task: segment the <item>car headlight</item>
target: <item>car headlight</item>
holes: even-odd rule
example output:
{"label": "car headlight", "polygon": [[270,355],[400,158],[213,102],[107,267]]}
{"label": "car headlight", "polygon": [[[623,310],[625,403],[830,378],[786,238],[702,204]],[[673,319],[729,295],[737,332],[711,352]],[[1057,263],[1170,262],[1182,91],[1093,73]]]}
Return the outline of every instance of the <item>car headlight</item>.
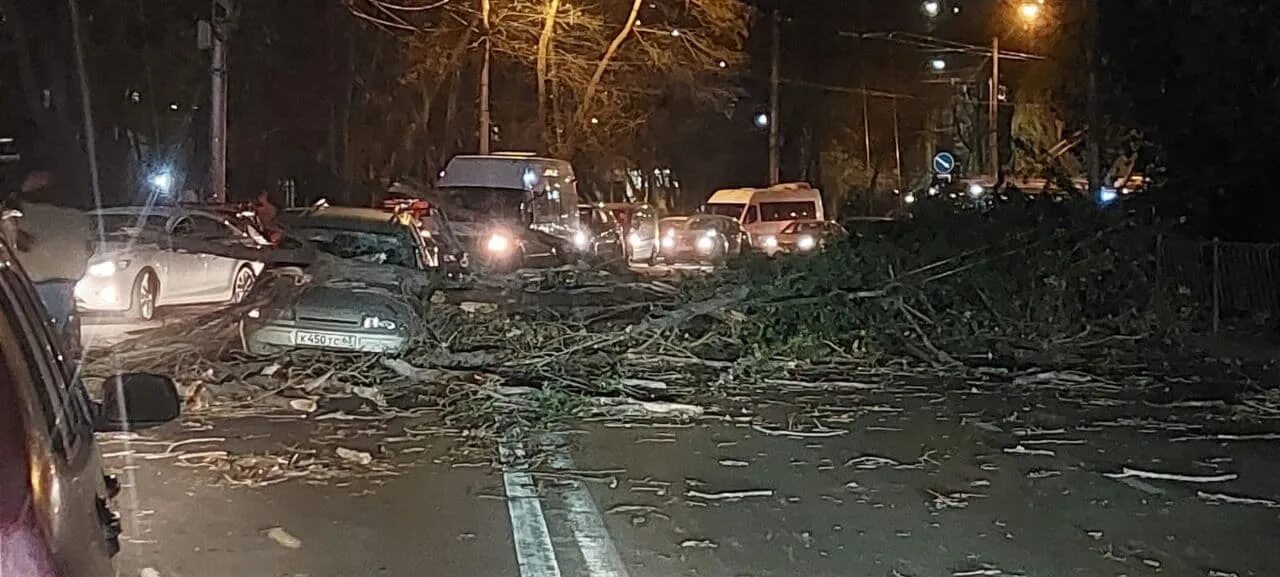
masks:
{"label": "car headlight", "polygon": [[368,329],[395,330],[397,326],[394,321],[383,319],[375,316],[373,317],[364,317],[362,324],[363,328]]}
{"label": "car headlight", "polygon": [[630,245],[634,246],[640,244],[643,240],[639,234],[632,232],[628,237],[628,241]]}
{"label": "car headlight", "polygon": [[710,236],[701,236],[696,242],[696,248],[701,252],[711,252],[714,247],[714,239]]}
{"label": "car headlight", "polygon": [[672,236],[667,236],[662,239],[661,244],[664,249],[673,249],[675,246],[675,238]]}
{"label": "car headlight", "polygon": [[574,244],[580,249],[584,249],[588,247],[590,241],[590,237],[586,232],[579,230],[574,233],[573,240]]}
{"label": "car headlight", "polygon": [[496,253],[504,253],[510,250],[511,244],[511,239],[504,234],[500,233],[494,233],[487,239],[486,247],[488,251]]}
{"label": "car headlight", "polygon": [[714,229],[709,229],[704,232],[704,237],[709,238],[715,238],[718,234],[716,230]]}
{"label": "car headlight", "polygon": [[247,317],[251,319],[257,319],[261,318],[261,312],[260,308],[254,308],[249,310],[246,314]]}
{"label": "car headlight", "polygon": [[88,266],[87,273],[91,276],[104,278],[113,276],[117,271],[128,268],[129,260],[118,260],[116,261],[109,261],[99,262]]}
{"label": "car headlight", "polygon": [[798,238],[797,245],[800,250],[810,250],[816,247],[816,240],[813,236],[805,235]]}
{"label": "car headlight", "polygon": [[778,247],[779,245],[777,238],[773,235],[762,237],[762,246],[768,249],[773,249]]}

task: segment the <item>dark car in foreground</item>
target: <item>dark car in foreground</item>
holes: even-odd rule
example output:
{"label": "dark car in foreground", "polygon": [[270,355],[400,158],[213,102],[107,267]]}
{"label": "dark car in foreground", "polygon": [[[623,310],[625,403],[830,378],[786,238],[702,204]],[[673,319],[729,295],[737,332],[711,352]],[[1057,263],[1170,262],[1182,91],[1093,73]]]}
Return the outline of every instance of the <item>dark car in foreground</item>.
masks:
{"label": "dark car in foreground", "polygon": [[322,207],[284,213],[279,220],[287,235],[315,246],[321,252],[351,263],[346,266],[329,266],[326,270],[341,270],[346,272],[330,275],[312,275],[312,280],[296,292],[249,311],[246,340],[249,351],[256,354],[270,354],[284,349],[305,348],[375,352],[398,352],[409,342],[419,316],[397,293],[400,283],[393,274],[379,274],[398,269],[411,274],[429,269],[430,260],[422,236],[413,223],[394,218],[385,211],[376,209],[337,207]]}
{"label": "dark car in foreground", "polygon": [[6,245],[0,240],[0,409],[0,575],[31,577],[78,576],[105,577],[116,574],[110,561],[119,548],[120,522],[109,506],[120,485],[104,473],[94,431],[131,430],[168,421],[178,417],[179,399],[172,380],[154,375],[121,375],[105,381],[103,403],[91,401],[74,368],[55,337],[33,288]]}

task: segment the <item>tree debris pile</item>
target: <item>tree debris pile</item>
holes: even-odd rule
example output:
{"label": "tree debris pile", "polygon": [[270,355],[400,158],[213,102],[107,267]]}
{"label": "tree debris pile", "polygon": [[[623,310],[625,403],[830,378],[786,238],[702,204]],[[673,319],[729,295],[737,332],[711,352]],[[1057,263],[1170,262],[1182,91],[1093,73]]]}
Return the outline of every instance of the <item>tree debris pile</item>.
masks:
{"label": "tree debris pile", "polygon": [[1091,206],[1017,200],[985,212],[957,212],[922,206],[915,219],[880,234],[858,234],[809,259],[758,260],[688,288],[695,299],[723,293],[727,287],[750,286],[732,336],[748,347],[796,358],[813,358],[834,352],[877,362],[909,356],[933,366],[980,363],[1050,364],[1077,361],[1084,352],[1097,353],[1142,342],[1173,340],[1191,328],[1190,308],[1179,304],[1177,295],[1156,281],[1149,247],[1154,246],[1154,232],[1134,226],[1121,214],[1104,213]]}
{"label": "tree debris pile", "polygon": [[[1079,356],[1151,339],[1173,339],[1185,329],[1187,321],[1153,280],[1143,252],[1144,233],[1117,217],[1088,208],[1052,204],[998,207],[987,213],[922,213],[883,236],[858,234],[818,255],[774,260],[757,259],[706,277],[669,282],[572,267],[474,279],[456,287],[426,276],[397,279],[405,298],[425,310],[423,336],[401,357],[298,350],[276,358],[256,358],[244,353],[238,318],[257,303],[281,298],[315,277],[352,274],[349,263],[323,263],[303,272],[286,270],[263,284],[251,303],[145,334],[97,354],[86,366],[87,374],[100,376],[119,371],[151,371],[175,376],[194,405],[213,411],[280,410],[322,416],[338,411],[385,415],[438,413],[448,429],[484,435],[506,426],[541,426],[585,414],[698,417],[714,399],[744,399],[782,383],[847,381],[859,371],[902,362],[926,371],[976,364],[1068,364]],[[361,277],[374,273],[359,263]]]}

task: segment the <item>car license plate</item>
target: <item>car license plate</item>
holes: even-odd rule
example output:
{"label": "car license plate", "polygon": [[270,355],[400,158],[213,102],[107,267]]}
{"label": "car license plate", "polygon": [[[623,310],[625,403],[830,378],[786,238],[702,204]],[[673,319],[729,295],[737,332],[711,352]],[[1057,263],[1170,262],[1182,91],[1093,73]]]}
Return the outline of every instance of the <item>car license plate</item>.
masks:
{"label": "car license plate", "polygon": [[295,342],[300,345],[330,348],[338,348],[353,349],[357,348],[357,337],[350,335],[343,335],[298,331],[296,335]]}

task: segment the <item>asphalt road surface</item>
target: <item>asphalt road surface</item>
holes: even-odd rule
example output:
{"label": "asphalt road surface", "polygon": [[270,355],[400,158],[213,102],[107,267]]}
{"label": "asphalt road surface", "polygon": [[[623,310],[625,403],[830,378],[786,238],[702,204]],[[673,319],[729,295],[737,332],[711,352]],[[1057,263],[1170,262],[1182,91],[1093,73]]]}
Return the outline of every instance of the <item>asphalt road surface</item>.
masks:
{"label": "asphalt road surface", "polygon": [[[909,387],[896,390],[782,396],[763,404],[750,419],[724,415],[691,423],[595,423],[500,450],[509,463],[536,449],[542,457],[536,470],[488,467],[499,455],[460,452],[448,439],[430,437],[396,448],[395,475],[347,480],[295,480],[256,489],[230,484],[216,471],[187,466],[165,446],[175,440],[216,437],[224,442],[182,446],[184,451],[227,450],[246,457],[299,444],[315,433],[311,424],[257,419],[199,419],[150,433],[140,441],[107,440],[110,466],[124,472],[125,489],[120,501],[127,536],[119,563],[123,575],[204,575],[616,577],[719,576],[1165,576],[1280,576],[1280,554],[1273,543],[1280,527],[1274,441],[1233,442],[1199,439],[1199,432],[1233,426],[1197,409],[1090,403],[1085,399],[1012,398],[994,390],[960,389],[943,394]],[[1107,477],[1126,468],[1210,478],[1238,475],[1225,481],[1193,482]],[[343,443],[377,452],[381,441],[353,426],[325,434],[327,445]],[[274,527],[299,540],[294,548],[271,538]],[[803,434],[785,433],[788,423],[803,425]],[[1249,503],[1223,501],[1224,497],[1257,499]]]}

